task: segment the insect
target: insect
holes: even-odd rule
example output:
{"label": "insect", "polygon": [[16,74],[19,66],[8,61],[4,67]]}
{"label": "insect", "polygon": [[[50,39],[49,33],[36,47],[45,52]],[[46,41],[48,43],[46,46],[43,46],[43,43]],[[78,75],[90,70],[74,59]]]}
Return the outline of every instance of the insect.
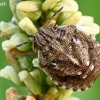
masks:
{"label": "insect", "polygon": [[71,89],[75,91],[78,90],[85,90],[92,86],[94,81],[100,74],[100,52],[99,43],[91,36],[89,36],[84,32],[73,25],[66,25],[64,26],[57,26],[56,28],[44,26],[40,28],[36,35],[36,40],[39,47],[39,60],[40,68],[41,66],[44,70],[51,78],[56,84],[63,87],[67,89]]}
{"label": "insect", "polygon": [[35,37],[35,39],[38,45],[39,50],[38,51],[38,57],[40,66],[50,77],[55,84],[64,88],[74,90],[72,91],[85,90],[91,87],[93,84],[95,80],[100,74],[100,48],[99,44],[94,37],[91,36],[86,34],[85,32],[74,25],[66,25],[60,26],[54,25],[53,27],[47,26],[42,26],[38,31]]}

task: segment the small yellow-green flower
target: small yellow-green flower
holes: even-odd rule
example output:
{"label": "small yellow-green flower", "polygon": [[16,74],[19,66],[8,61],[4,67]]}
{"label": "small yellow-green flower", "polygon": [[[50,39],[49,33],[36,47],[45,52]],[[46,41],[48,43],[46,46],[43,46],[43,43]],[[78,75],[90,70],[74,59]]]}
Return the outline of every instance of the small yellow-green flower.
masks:
{"label": "small yellow-green flower", "polygon": [[31,19],[32,20],[36,20],[40,17],[42,12],[41,8],[42,4],[40,1],[22,1],[18,3],[16,7],[16,9],[17,15],[20,20],[24,18],[25,17],[27,17]]}
{"label": "small yellow-green flower", "polygon": [[30,73],[24,70],[22,71],[18,74],[21,81],[25,83],[25,84],[33,94],[38,95],[41,93],[41,85],[40,87],[39,83],[37,83],[37,81],[33,78],[35,77],[33,77],[29,74]]}
{"label": "small yellow-green flower", "polygon": [[94,20],[93,17],[89,16],[82,16],[79,21],[76,25],[78,27],[84,31],[89,35],[91,35],[95,37],[95,35],[99,33],[100,28],[95,22],[94,24]]}
{"label": "small yellow-green flower", "polygon": [[9,66],[6,66],[5,68],[0,71],[0,77],[3,77],[8,79],[19,85],[21,84],[21,80],[20,82],[18,75],[16,71],[13,67]]}
{"label": "small yellow-green flower", "polygon": [[0,30],[9,36],[10,36],[16,33],[21,31],[18,25],[13,24],[12,22],[7,22],[9,23],[2,21],[0,23]]}
{"label": "small yellow-green flower", "polygon": [[18,24],[23,31],[24,31],[29,35],[35,35],[38,30],[37,29],[30,19],[27,17],[26,17],[22,19]]}

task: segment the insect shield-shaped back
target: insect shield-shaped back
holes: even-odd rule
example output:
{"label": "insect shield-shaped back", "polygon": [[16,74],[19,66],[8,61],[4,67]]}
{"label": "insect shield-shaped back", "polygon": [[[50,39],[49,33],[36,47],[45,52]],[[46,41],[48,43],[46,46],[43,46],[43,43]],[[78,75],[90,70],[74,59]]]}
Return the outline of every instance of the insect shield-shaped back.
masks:
{"label": "insect shield-shaped back", "polygon": [[39,46],[39,60],[40,68],[41,66],[44,70],[51,78],[56,84],[63,87],[67,89],[71,89],[75,91],[78,90],[85,90],[90,87],[94,82],[94,81],[100,74],[100,51],[98,46],[99,46],[98,42],[92,37],[87,35],[86,33],[76,27],[77,26],[69,25],[70,26],[64,25],[66,26],[58,26],[55,31],[52,27],[47,27],[45,26],[41,27],[37,34],[36,35],[36,40]]}

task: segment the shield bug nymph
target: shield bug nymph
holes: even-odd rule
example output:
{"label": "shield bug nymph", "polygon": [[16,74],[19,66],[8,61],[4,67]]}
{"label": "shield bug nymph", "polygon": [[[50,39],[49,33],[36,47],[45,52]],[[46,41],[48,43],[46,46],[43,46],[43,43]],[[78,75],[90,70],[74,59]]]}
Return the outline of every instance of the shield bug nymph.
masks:
{"label": "shield bug nymph", "polygon": [[82,30],[77,27],[78,26],[72,25],[66,25],[60,26],[54,25],[53,27],[47,26],[42,26],[38,31],[36,34],[35,39],[38,45],[38,57],[40,66],[51,78],[56,84],[63,87],[67,89],[71,89],[75,91],[78,90],[85,90],[90,87],[91,87],[95,80],[100,74],[100,55],[99,44],[94,37],[88,35]]}
{"label": "shield bug nymph", "polygon": [[92,36],[88,36],[85,32],[77,28],[76,26],[72,25],[66,25],[62,26],[57,26],[56,28],[44,26],[40,28],[36,35],[36,40],[39,47],[38,55],[40,67],[42,67],[44,70],[51,78],[56,84],[65,88],[75,90],[73,91],[80,90],[84,90],[90,87],[92,87],[91,86],[96,78],[100,75],[100,55],[99,44]]}

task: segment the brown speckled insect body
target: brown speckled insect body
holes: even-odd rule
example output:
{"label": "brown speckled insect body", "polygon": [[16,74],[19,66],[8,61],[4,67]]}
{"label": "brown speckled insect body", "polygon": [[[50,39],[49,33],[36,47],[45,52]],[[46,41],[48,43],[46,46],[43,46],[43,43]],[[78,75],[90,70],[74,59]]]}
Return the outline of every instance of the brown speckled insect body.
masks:
{"label": "brown speckled insect body", "polygon": [[39,60],[40,68],[41,66],[44,70],[51,78],[56,84],[63,87],[67,89],[71,89],[75,91],[78,90],[85,90],[93,85],[93,84],[95,80],[100,74],[100,54],[99,43],[91,36],[89,36],[84,32],[73,25],[66,25],[62,26],[52,27],[46,26],[42,26],[37,33],[35,38],[39,47],[39,52],[38,57],[39,55]]}

